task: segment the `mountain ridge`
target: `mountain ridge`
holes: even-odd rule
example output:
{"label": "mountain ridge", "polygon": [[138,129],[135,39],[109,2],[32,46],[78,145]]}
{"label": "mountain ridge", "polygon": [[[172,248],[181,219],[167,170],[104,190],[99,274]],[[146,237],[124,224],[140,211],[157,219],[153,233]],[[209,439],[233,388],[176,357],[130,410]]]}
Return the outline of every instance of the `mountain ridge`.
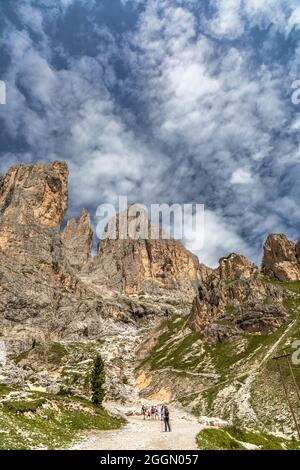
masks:
{"label": "mountain ridge", "polygon": [[[107,240],[100,243],[96,257],[91,256],[93,233],[88,213],[83,209],[78,220],[71,219],[62,231],[61,224],[68,206],[68,169],[64,163],[55,162],[47,165],[20,165],[9,170],[0,183],[0,324],[2,337],[7,349],[7,364],[0,369],[0,382],[8,385],[54,393],[64,390],[86,398],[90,396],[88,379],[91,361],[96,353],[101,353],[107,364],[106,397],[125,403],[151,397],[156,400],[175,400],[198,413],[212,413],[227,420],[243,420],[249,427],[257,428],[256,418],[271,431],[279,429],[278,417],[284,421],[284,434],[291,436],[293,427],[285,406],[277,408],[277,417],[270,412],[274,400],[266,391],[266,411],[253,411],[248,401],[257,395],[252,386],[258,382],[262,395],[271,385],[260,371],[269,366],[270,356],[286,341],[297,336],[299,318],[298,264],[299,242],[295,244],[282,235],[271,234],[266,241],[261,269],[242,256],[234,253],[220,259],[219,266],[214,270],[202,265],[180,242],[173,240]],[[271,367],[270,379],[275,383],[276,393],[283,399],[278,377]],[[230,408],[227,401],[230,394],[234,397]],[[179,393],[182,388],[186,389],[186,397]],[[239,400],[245,401],[244,408],[239,405]]]}

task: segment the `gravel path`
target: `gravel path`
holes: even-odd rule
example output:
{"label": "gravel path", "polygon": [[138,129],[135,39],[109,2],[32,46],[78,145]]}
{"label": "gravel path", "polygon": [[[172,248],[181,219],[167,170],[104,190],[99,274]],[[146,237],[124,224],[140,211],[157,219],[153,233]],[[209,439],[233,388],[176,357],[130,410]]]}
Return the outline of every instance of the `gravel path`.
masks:
{"label": "gravel path", "polygon": [[127,416],[128,423],[121,429],[113,431],[98,431],[90,432],[84,435],[73,445],[72,449],[87,450],[196,450],[195,436],[203,428],[192,415],[180,410],[170,408],[171,433],[162,432],[162,424],[160,421],[145,420],[140,416]]}

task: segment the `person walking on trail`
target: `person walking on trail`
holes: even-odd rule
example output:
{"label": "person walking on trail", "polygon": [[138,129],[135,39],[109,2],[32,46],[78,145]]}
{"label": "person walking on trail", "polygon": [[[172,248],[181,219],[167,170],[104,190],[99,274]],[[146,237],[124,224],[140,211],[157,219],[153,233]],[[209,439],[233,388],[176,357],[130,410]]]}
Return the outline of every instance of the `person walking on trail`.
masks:
{"label": "person walking on trail", "polygon": [[160,411],[161,422],[162,421],[163,421],[164,407],[164,405],[162,405]]}
{"label": "person walking on trail", "polygon": [[170,421],[170,414],[167,406],[164,406],[163,416],[165,429],[164,432],[168,432],[167,431],[171,432]]}
{"label": "person walking on trail", "polygon": [[146,409],[145,405],[142,405],[142,412],[143,418],[145,421],[146,417]]}

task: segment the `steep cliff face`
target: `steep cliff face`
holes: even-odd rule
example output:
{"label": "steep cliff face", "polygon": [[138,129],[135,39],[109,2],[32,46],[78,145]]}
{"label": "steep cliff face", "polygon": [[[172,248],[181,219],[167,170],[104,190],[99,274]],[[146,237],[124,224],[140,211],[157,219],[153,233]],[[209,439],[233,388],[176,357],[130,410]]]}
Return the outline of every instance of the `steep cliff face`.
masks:
{"label": "steep cliff face", "polygon": [[300,280],[300,248],[299,242],[296,244],[288,239],[284,234],[270,234],[267,239],[264,246],[264,251],[262,263],[262,270],[265,275],[270,278],[275,278],[281,281],[293,281]]}
{"label": "steep cliff face", "polygon": [[46,227],[56,227],[62,222],[68,203],[68,169],[66,164],[57,161],[50,165],[39,164],[31,165],[20,165],[12,167],[7,174],[0,182],[0,212],[2,219],[11,221],[12,223],[22,225],[37,224]]}
{"label": "steep cliff face", "polygon": [[78,222],[74,219],[69,220],[61,236],[65,250],[65,255],[69,263],[75,270],[80,271],[85,265],[91,257],[91,254],[93,242],[93,232],[89,215],[86,210],[83,209],[80,215]]}
{"label": "steep cliff face", "polygon": [[[89,277],[97,284],[106,286],[113,290],[128,294],[141,293],[156,294],[160,292],[173,293],[184,296],[187,300],[191,300],[194,296],[200,281],[206,276],[209,269],[199,264],[198,258],[186,249],[179,241],[172,239],[164,239],[161,231],[150,225],[147,216],[143,215],[140,226],[134,225],[136,231],[132,231],[127,239],[120,239],[118,229],[116,235],[116,240],[105,239],[100,242],[97,255],[91,263],[88,269]],[[149,239],[139,239],[136,232],[141,233],[149,233]],[[128,226],[133,219],[126,213]],[[158,233],[158,239],[152,239],[152,233]],[[118,225],[119,215],[116,220]]]}
{"label": "steep cliff face", "polygon": [[65,337],[77,337],[93,334],[101,329],[100,319],[104,308],[104,302],[100,295],[89,290],[79,279],[69,263],[64,245],[61,240],[60,225],[67,208],[67,181],[68,171],[65,164],[55,162],[49,165],[22,165],[12,168],[2,180],[0,199],[1,203],[0,232],[0,324],[7,350],[19,352],[29,349],[34,342],[45,342]]}
{"label": "steep cliff face", "polygon": [[105,240],[100,246],[95,263],[101,279],[104,284],[111,288],[128,294],[141,292],[156,293],[161,289],[171,291],[177,291],[189,293],[194,293],[200,278],[200,268],[197,259],[175,240],[135,240],[117,240],[119,241]]}
{"label": "steep cliff face", "polygon": [[220,259],[219,266],[200,287],[198,295],[194,300],[190,320],[190,325],[193,330],[202,332],[207,342],[214,343],[226,340],[241,334],[245,331],[252,333],[268,334],[287,321],[287,313],[282,305],[282,292],[275,287],[265,283],[260,278],[260,273],[258,268],[243,256],[231,253],[228,257]]}
{"label": "steep cliff face", "polygon": [[[7,263],[3,262],[2,267],[3,271],[8,262],[20,266],[20,270],[16,269],[16,276],[24,269],[28,276],[33,276],[31,280],[37,282],[36,276],[37,272],[41,273],[42,278],[48,276],[48,282],[50,286],[53,280],[64,268],[65,263],[62,243],[60,239],[60,224],[63,219],[68,203],[68,191],[67,186],[68,170],[65,164],[58,162],[48,165],[20,165],[11,168],[6,176],[2,178],[0,190],[0,252],[2,257],[6,259]],[[24,287],[30,287],[24,276]],[[12,278],[14,271],[10,272]]]}
{"label": "steep cliff face", "polygon": [[53,325],[59,300],[62,296],[74,291],[77,282],[69,268],[65,258],[63,246],[60,237],[60,224],[67,208],[67,182],[68,172],[66,164],[55,162],[50,165],[21,165],[11,168],[6,176],[2,178],[0,192],[0,317],[2,333],[6,336],[8,349],[26,347],[35,338],[41,338],[58,328]]}

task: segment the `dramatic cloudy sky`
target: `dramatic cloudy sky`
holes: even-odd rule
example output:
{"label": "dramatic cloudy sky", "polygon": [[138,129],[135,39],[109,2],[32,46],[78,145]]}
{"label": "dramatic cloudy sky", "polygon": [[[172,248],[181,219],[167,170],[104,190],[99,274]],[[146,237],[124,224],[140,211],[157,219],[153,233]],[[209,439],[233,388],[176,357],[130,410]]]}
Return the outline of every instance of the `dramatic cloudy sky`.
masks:
{"label": "dramatic cloudy sky", "polygon": [[258,262],[265,234],[273,231],[284,232],[294,240],[300,235],[300,148],[300,107],[291,103],[293,81],[300,78],[300,0],[6,0],[0,2],[0,78],[7,84],[7,105],[0,105],[0,171],[4,173],[10,165],[20,162],[48,162],[58,159],[67,160],[70,170],[70,216],[77,216],[82,206],[87,207],[95,223],[95,209],[100,203],[116,201],[116,195],[128,195],[130,200],[142,203],[204,203],[206,209],[204,246],[200,251],[191,236],[187,245],[195,249],[203,262],[214,266],[219,257],[233,251],[242,252]]}

